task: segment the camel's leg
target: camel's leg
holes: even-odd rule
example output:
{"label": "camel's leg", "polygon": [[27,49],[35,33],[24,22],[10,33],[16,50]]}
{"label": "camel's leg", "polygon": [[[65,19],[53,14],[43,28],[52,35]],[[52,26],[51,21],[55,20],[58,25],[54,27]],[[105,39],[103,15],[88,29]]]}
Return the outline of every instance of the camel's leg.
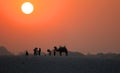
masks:
{"label": "camel's leg", "polygon": [[58,52],[60,53],[60,56],[62,56],[62,52]]}
{"label": "camel's leg", "polygon": [[68,52],[64,52],[66,53],[66,56],[68,56]]}

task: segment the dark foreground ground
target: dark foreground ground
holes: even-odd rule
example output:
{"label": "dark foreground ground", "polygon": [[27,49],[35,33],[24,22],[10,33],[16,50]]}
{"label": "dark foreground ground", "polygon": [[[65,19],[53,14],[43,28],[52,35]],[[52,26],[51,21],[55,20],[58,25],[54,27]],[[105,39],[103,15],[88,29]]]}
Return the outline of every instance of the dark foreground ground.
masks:
{"label": "dark foreground ground", "polygon": [[119,57],[115,58],[111,58],[95,57],[68,57],[70,56],[66,57],[59,57],[39,56],[41,57],[37,56],[28,56],[28,57],[26,56],[22,57],[24,56],[20,56],[18,57],[0,57],[0,73],[120,73],[120,59]]}

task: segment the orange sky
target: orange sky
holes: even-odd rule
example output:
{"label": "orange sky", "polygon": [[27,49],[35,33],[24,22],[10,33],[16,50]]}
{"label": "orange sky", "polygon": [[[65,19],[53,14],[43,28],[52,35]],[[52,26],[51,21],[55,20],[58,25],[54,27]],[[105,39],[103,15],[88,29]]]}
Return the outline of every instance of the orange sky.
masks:
{"label": "orange sky", "polygon": [[[0,45],[7,46],[8,50],[14,53],[19,53],[24,51],[27,50],[31,52],[34,47],[41,47],[43,51],[46,51],[46,49],[51,49],[54,47],[52,46],[66,45],[70,50],[74,51],[78,51],[83,53],[87,53],[108,52],[113,52],[120,53],[120,4],[120,0],[1,0],[0,3]],[[28,15],[26,15],[22,13],[20,8],[22,3],[27,2],[25,1],[30,1],[35,6],[35,10],[32,14]]]}

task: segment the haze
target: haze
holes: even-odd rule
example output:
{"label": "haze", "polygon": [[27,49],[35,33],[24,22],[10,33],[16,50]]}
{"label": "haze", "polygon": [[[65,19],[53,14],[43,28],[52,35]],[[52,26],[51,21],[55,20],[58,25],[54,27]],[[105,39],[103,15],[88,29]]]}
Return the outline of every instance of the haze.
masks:
{"label": "haze", "polygon": [[0,3],[0,45],[5,46],[9,49],[8,50],[16,54],[22,52],[26,50],[32,52],[34,47],[38,47],[42,48],[42,51],[46,51],[46,49],[52,49],[54,46],[65,45],[67,46],[69,50],[74,51],[78,51],[84,53],[95,53],[102,52],[106,53],[111,52],[116,53],[120,53],[120,0],[56,0],[28,0],[31,2],[35,5],[35,11],[29,16],[22,13],[19,8],[24,1],[25,0],[1,0]]}

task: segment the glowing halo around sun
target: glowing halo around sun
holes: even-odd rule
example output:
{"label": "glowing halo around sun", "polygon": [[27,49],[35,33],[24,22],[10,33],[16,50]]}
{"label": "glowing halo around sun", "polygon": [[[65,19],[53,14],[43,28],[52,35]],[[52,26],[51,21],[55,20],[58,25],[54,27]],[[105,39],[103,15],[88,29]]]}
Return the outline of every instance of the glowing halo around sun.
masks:
{"label": "glowing halo around sun", "polygon": [[22,4],[21,9],[24,14],[31,14],[33,12],[34,8],[33,4],[29,2],[26,2]]}

